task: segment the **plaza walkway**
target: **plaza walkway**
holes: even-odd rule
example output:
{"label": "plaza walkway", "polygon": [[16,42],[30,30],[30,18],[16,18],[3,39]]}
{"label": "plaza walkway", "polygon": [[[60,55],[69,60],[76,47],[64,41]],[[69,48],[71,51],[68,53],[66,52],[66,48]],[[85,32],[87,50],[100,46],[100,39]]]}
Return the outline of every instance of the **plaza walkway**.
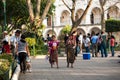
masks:
{"label": "plaza walkway", "polygon": [[75,60],[74,68],[67,68],[66,65],[66,58],[64,57],[59,57],[59,67],[61,68],[57,69],[56,67],[52,68],[50,68],[50,65],[48,61],[44,58],[40,58],[32,59],[32,73],[20,74],[19,79],[20,80],[120,80],[120,63],[117,62],[120,61],[120,57],[119,59],[116,55],[116,57],[111,57],[103,58],[99,57],[97,58],[93,58],[90,60],[84,60],[83,61],[82,56],[78,56],[80,57],[77,57],[76,62]]}

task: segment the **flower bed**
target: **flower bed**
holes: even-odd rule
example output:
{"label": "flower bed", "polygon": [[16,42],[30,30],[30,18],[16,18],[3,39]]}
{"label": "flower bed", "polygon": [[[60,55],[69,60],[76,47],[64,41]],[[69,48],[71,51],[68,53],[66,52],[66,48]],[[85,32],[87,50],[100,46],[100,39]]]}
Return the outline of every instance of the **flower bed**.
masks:
{"label": "flower bed", "polygon": [[3,54],[1,55],[0,56],[0,80],[10,80],[15,69],[16,65],[16,63],[12,56],[12,55]]}

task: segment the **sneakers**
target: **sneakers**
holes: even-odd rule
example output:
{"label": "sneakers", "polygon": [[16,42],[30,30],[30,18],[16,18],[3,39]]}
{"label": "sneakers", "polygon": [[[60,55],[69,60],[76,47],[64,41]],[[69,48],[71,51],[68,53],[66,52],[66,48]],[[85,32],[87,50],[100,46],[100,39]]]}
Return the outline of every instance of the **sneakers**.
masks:
{"label": "sneakers", "polygon": [[28,70],[26,71],[30,73],[33,71],[30,69]]}

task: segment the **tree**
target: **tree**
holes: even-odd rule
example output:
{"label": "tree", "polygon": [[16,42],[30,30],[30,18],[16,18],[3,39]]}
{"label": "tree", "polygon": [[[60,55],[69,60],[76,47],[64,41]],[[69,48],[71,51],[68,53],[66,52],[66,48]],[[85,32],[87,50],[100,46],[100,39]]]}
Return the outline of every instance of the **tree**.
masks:
{"label": "tree", "polygon": [[[20,29],[22,24],[28,24],[28,26],[30,22],[29,21],[29,12],[28,7],[27,3],[26,5],[27,1],[31,1],[32,4],[31,4],[33,7],[33,9],[32,9],[36,16],[37,17],[38,15],[38,17],[42,15],[44,11],[48,0],[38,0],[39,1],[41,1],[41,5],[38,4],[37,1],[37,0],[6,0],[6,11],[7,25],[10,24],[12,25],[5,30],[8,30],[10,32],[11,30],[19,28]],[[0,18],[0,22],[1,26],[3,26],[4,16],[3,9],[3,5],[2,0],[0,0],[0,13],[1,11]],[[48,12],[45,11],[45,14],[52,14],[52,10],[56,8],[55,7],[52,1],[52,4],[51,4]],[[31,28],[35,26],[30,26],[32,27],[28,27],[30,31],[31,29],[33,29]],[[36,6],[39,5],[38,8]],[[45,15],[43,19],[46,17]],[[37,2],[37,5],[36,4]],[[39,13],[36,13],[37,12]]]}
{"label": "tree", "polygon": [[[27,18],[28,18],[29,14],[28,16],[27,6],[25,2],[25,0],[6,0],[6,18],[7,24],[6,25],[12,24],[11,25],[8,29],[8,27],[6,27],[7,29],[5,30],[12,31],[10,30],[18,28],[22,25],[21,24],[25,23]],[[4,17],[3,19],[4,15],[3,10],[3,5],[2,0],[0,2],[0,13],[1,11],[0,18],[0,23],[3,27],[3,25]]]}
{"label": "tree", "polygon": [[[32,25],[29,25],[33,28],[31,29],[36,32],[37,28],[41,26],[43,21],[46,17],[50,8],[52,4],[55,0],[35,0],[37,1],[31,0],[26,0],[28,8],[30,19],[30,24]],[[41,7],[42,3],[45,3],[44,8],[42,5]],[[33,2],[37,4],[38,5],[34,5]]]}
{"label": "tree", "polygon": [[101,30],[104,31],[105,31],[105,22],[104,13],[105,9],[104,11],[104,5],[106,4],[107,0],[99,0],[100,5],[101,9]]}
{"label": "tree", "polygon": [[62,31],[64,34],[68,34],[70,31],[71,30],[71,26],[69,25],[65,25],[67,26],[63,27]]}
{"label": "tree", "polygon": [[71,32],[69,33],[73,33],[72,32],[77,30],[77,28],[80,24],[83,19],[87,13],[89,8],[90,7],[93,0],[89,0],[88,5],[87,4],[86,8],[83,13],[81,17],[77,20],[75,20],[75,15],[76,1],[78,0],[71,0],[72,2],[72,8],[64,1],[66,0],[62,0],[62,1],[67,8],[68,8],[71,13],[71,17],[72,25]]}

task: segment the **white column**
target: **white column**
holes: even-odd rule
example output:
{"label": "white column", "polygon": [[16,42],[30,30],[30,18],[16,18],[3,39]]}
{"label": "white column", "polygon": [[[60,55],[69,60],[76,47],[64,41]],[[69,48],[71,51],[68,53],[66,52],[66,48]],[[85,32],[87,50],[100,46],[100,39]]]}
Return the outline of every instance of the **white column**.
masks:
{"label": "white column", "polygon": [[108,11],[105,11],[104,14],[104,19],[107,20],[107,15]]}
{"label": "white column", "polygon": [[90,18],[91,12],[88,12],[86,15],[85,24],[91,24],[91,20],[90,22],[91,19]]}
{"label": "white column", "polygon": [[60,11],[59,7],[58,3],[59,5],[59,0],[56,0],[55,3],[56,8],[55,11],[54,22],[54,26],[60,26],[60,21],[61,9]]}
{"label": "white column", "polygon": [[56,26],[60,26],[60,16],[58,15],[56,15],[54,21],[54,25]]}

